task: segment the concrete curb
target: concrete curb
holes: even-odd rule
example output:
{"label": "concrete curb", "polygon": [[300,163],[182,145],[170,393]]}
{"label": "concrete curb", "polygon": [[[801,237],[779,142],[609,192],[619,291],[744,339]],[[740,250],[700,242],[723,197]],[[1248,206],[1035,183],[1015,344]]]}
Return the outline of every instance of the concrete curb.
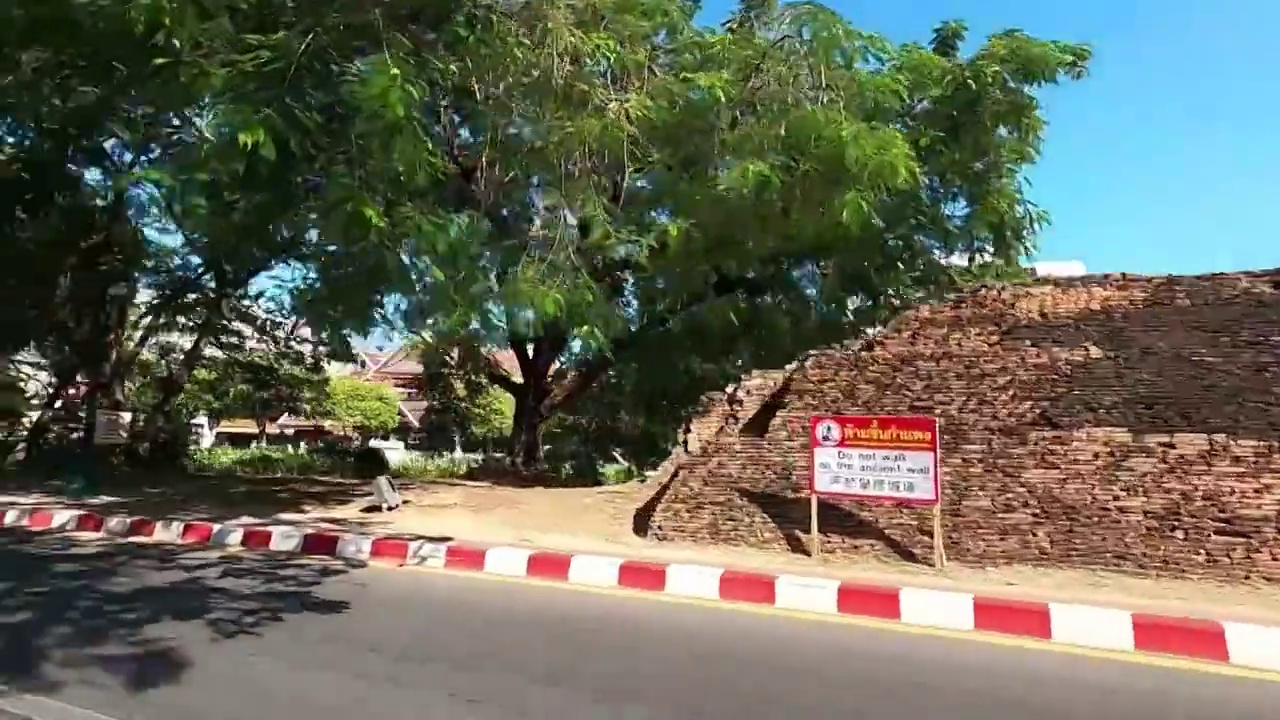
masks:
{"label": "concrete curb", "polygon": [[791,610],[867,617],[917,626],[1015,636],[1096,649],[1169,655],[1280,672],[1280,627],[1237,622],[1143,614],[1119,609],[1067,603],[1010,600],[937,589],[862,585],[827,578],[742,572],[719,567],[677,563],[663,564],[590,554],[570,554],[504,546],[493,547],[321,531],[282,525],[241,525],[100,515],[82,510],[22,507],[4,510],[0,527],[56,532],[87,532],[122,538],[139,537],[161,542],[232,547],[409,566],[434,567],[597,587],[614,587],[710,600],[764,605]]}

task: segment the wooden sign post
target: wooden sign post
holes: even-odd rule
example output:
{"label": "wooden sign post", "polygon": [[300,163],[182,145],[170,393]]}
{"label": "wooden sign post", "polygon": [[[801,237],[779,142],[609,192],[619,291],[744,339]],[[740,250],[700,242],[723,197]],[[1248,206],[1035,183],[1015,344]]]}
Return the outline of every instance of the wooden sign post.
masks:
{"label": "wooden sign post", "polygon": [[946,562],[941,510],[940,464],[938,421],[934,418],[917,416],[813,416],[810,420],[811,475],[810,480],[810,552],[816,558],[820,553],[819,500],[826,497],[924,507],[931,507],[933,515],[933,551],[935,568],[945,567]]}
{"label": "wooden sign post", "polygon": [[821,549],[819,519],[819,498],[816,493],[810,492],[810,553],[811,557],[818,557],[821,553]]}
{"label": "wooden sign post", "polygon": [[942,523],[941,503],[934,504],[933,513],[933,537],[934,567],[937,569],[945,568],[947,563]]}
{"label": "wooden sign post", "polygon": [[104,410],[99,410],[94,427],[94,444],[112,446],[127,444],[132,416],[130,412]]}

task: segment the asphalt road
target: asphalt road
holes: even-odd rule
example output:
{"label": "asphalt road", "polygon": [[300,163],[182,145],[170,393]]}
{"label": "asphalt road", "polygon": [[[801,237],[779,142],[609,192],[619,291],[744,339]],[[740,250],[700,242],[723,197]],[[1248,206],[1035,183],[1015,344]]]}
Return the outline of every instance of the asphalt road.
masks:
{"label": "asphalt road", "polygon": [[[1280,684],[941,637],[421,571],[369,569],[240,554],[225,557],[161,546],[75,546],[58,539],[0,533],[0,681],[17,697],[41,696],[121,720],[295,720],[524,720],[862,719],[867,720],[1261,720],[1278,716]],[[44,720],[73,720],[72,710],[30,712],[9,702],[8,709]]]}

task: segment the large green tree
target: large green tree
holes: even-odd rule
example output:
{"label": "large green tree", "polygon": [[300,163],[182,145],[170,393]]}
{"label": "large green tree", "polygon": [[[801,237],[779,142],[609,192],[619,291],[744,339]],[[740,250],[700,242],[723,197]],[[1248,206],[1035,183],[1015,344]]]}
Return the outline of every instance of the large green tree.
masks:
{"label": "large green tree", "polygon": [[941,23],[928,44],[893,44],[816,3],[745,2],[719,30],[695,25],[696,4],[677,0],[549,0],[536,3],[478,2],[441,31],[438,61],[449,73],[423,101],[447,176],[414,206],[444,212],[447,222],[421,225],[422,212],[398,229],[408,239],[391,259],[401,268],[398,291],[409,296],[408,323],[465,346],[509,345],[520,365],[518,378],[487,359],[483,371],[516,399],[511,457],[523,465],[540,461],[542,423],[623,363],[641,363],[656,377],[684,356],[741,372],[882,321],[901,306],[932,297],[954,283],[957,271],[943,260],[960,254],[1011,268],[1026,256],[1046,216],[1025,196],[1022,173],[1038,156],[1044,129],[1036,90],[1084,74],[1090,51],[1085,46],[1038,39],[1016,30],[996,33],[968,54],[963,23]]}
{"label": "large green tree", "polygon": [[[147,437],[174,423],[181,391],[213,339],[231,325],[230,309],[249,300],[270,273],[323,261],[330,245],[376,242],[379,203],[415,188],[434,169],[419,117],[404,111],[404,100],[430,73],[417,70],[390,84],[385,67],[401,58],[407,67],[423,54],[437,13],[449,14],[450,2],[404,2],[391,9],[356,0],[304,5],[287,0],[234,0],[213,4],[155,0],[14,0],[0,13],[0,191],[0,262],[27,272],[4,275],[3,352],[35,346],[51,366],[58,390],[82,378],[89,386],[88,439],[97,406],[121,406],[137,360],[166,326],[181,326],[191,339],[159,386],[146,421]],[[48,411],[61,394],[55,390],[45,402]]]}
{"label": "large green tree", "polygon": [[201,98],[202,84],[195,76],[183,76],[171,43],[156,35],[160,26],[133,12],[135,4],[85,0],[6,3],[0,17],[0,153],[0,222],[6,242],[0,242],[0,264],[24,271],[5,274],[4,344],[15,350],[35,345],[49,362],[59,388],[81,376],[89,383],[86,441],[92,438],[92,409],[99,403],[119,405],[124,401],[116,359],[125,341],[129,309],[148,261],[148,243],[140,228],[139,174],[172,146],[181,113]]}
{"label": "large green tree", "polygon": [[[34,290],[3,309],[7,346],[37,346],[63,382],[85,377],[93,404],[120,405],[137,357],[165,323],[181,325],[192,338],[157,388],[144,435],[173,423],[183,388],[210,345],[270,280],[289,307],[331,338],[387,321],[435,334],[515,400],[510,457],[523,465],[540,461],[543,423],[612,373],[629,383],[678,375],[678,389],[653,395],[676,400],[706,382],[781,359],[884,319],[903,305],[927,299],[974,273],[998,276],[1024,258],[1046,216],[1025,197],[1022,172],[1038,155],[1044,131],[1036,90],[1085,73],[1088,48],[1005,30],[968,51],[963,23],[943,23],[928,43],[895,45],[816,3],[746,0],[720,29],[695,24],[698,3],[681,0],[408,0],[404,2],[248,0],[195,4],[173,0],[15,0],[0,12],[0,230],[17,241],[0,244],[6,266],[30,267]],[[495,345],[514,351],[520,371],[513,375],[491,359]],[[984,259],[982,268],[954,268],[943,261],[957,255]],[[5,292],[19,293],[22,281],[6,277]],[[131,313],[145,289],[149,310]]]}
{"label": "large green tree", "polygon": [[266,443],[268,425],[286,414],[302,417],[312,417],[322,413],[328,402],[328,379],[318,358],[309,358],[298,352],[256,350],[241,354],[211,358],[202,366],[207,372],[199,378],[203,387],[197,389],[198,397],[208,399],[208,407],[194,405],[192,409],[205,413],[212,419],[247,418],[254,420],[258,430],[259,443]]}

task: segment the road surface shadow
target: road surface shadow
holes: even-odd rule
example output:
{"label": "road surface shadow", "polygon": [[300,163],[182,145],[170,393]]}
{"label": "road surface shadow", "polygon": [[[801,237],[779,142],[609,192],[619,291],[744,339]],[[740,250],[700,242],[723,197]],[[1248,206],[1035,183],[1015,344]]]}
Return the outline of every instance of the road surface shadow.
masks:
{"label": "road surface shadow", "polygon": [[27,500],[10,504],[52,504],[106,514],[126,514],[187,520],[218,518],[241,515],[263,518],[344,506],[369,500],[373,494],[367,481],[314,477],[246,477],[223,475],[193,475],[181,472],[164,473],[129,470],[121,472],[103,481],[97,496],[75,498],[58,478],[29,474],[0,474],[0,491],[19,497],[28,496]]}
{"label": "road surface shadow", "polygon": [[250,553],[223,553],[191,547],[88,540],[60,535],[0,530],[0,683],[14,691],[40,693],[56,691],[62,684],[60,676],[88,671],[135,694],[179,682],[194,661],[164,630],[176,623],[202,623],[216,638],[228,640],[260,634],[266,627],[302,613],[330,615],[346,612],[348,603],[321,597],[316,591],[323,582],[349,571],[350,565],[316,558]]}

